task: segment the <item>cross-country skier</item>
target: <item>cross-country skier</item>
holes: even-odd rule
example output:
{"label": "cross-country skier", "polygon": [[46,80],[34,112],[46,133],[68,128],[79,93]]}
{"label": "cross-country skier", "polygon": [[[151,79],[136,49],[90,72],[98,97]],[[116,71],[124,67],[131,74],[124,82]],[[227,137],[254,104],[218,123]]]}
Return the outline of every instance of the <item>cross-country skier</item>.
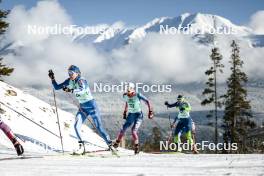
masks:
{"label": "cross-country skier", "polygon": [[[178,101],[170,105],[166,100],[165,105],[169,108],[176,107],[179,111],[178,115],[175,118],[173,124],[172,122],[172,127],[175,128],[174,135],[174,141],[175,143],[179,143],[180,141],[180,137],[181,133],[185,132],[186,137],[189,144],[191,144],[193,152],[196,153],[198,153],[196,146],[193,141],[192,134],[192,120],[190,116],[191,107],[189,103],[184,99],[183,95],[178,95],[177,100]],[[177,120],[179,121],[176,127],[176,122]]]}
{"label": "cross-country skier", "polygon": [[13,144],[18,156],[22,155],[24,152],[23,146],[20,144],[16,137],[13,133],[9,126],[1,120],[1,116],[0,118],[0,128],[5,134]]}
{"label": "cross-country skier", "polygon": [[[116,149],[117,148],[119,144],[127,129],[132,125],[132,136],[134,144],[134,150],[135,154],[138,154],[140,150],[139,147],[139,141],[138,137],[137,132],[142,122],[143,118],[143,114],[141,108],[141,100],[145,102],[147,104],[149,112],[148,113],[148,119],[152,119],[154,115],[149,100],[144,96],[140,93],[135,92],[135,87],[133,83],[129,83],[127,90],[127,92],[123,94],[123,98],[126,102],[125,105],[125,109],[123,115],[123,119],[125,119],[126,120],[123,126],[118,135],[116,140],[113,145]],[[128,114],[127,116],[127,112],[128,110]]]}
{"label": "cross-country skier", "polygon": [[69,92],[74,94],[76,98],[79,102],[79,110],[77,113],[76,117],[76,121],[74,127],[77,137],[79,141],[79,149],[74,153],[82,154],[86,153],[85,152],[85,147],[84,142],[81,137],[81,133],[80,132],[81,126],[88,117],[89,115],[92,117],[94,124],[98,131],[100,136],[102,137],[109,147],[110,149],[112,142],[109,137],[109,136],[104,129],[102,125],[100,114],[96,102],[93,97],[89,88],[88,83],[81,75],[80,69],[76,66],[72,65],[68,68],[69,79],[68,77],[63,83],[59,84],[55,81],[54,73],[51,69],[48,74],[52,81],[53,86],[55,90],[63,89],[65,92]]}

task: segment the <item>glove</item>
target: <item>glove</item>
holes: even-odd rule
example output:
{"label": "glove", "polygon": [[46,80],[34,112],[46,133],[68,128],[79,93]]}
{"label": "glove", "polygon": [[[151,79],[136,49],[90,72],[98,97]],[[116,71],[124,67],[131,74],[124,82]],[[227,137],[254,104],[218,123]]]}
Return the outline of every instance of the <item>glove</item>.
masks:
{"label": "glove", "polygon": [[169,105],[168,101],[165,101],[164,105],[165,104],[167,107]]}
{"label": "glove", "polygon": [[123,114],[123,119],[126,119],[127,117],[127,112],[125,110]]}
{"label": "glove", "polygon": [[53,80],[55,79],[54,74],[52,70],[47,71],[49,72],[48,75],[52,81]]}
{"label": "glove", "polygon": [[171,124],[171,128],[175,128],[177,126],[174,124],[175,123]]}
{"label": "glove", "polygon": [[154,116],[154,114],[152,110],[149,110],[148,117],[150,119],[152,119]]}
{"label": "glove", "polygon": [[73,89],[69,89],[68,87],[63,87],[63,91],[73,93]]}
{"label": "glove", "polygon": [[180,107],[180,111],[182,112],[186,109],[184,107]]}

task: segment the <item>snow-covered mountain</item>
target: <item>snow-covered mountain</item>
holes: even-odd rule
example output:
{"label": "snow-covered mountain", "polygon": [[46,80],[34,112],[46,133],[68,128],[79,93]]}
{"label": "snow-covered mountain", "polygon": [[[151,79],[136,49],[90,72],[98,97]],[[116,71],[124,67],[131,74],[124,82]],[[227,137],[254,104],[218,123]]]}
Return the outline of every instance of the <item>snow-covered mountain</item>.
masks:
{"label": "snow-covered mountain", "polygon": [[[194,14],[185,13],[177,17],[165,17],[157,18],[141,26],[133,28],[127,28],[123,29],[115,30],[109,38],[103,38],[104,33],[98,36],[94,36],[94,40],[91,40],[91,37],[88,37],[88,35],[80,37],[75,37],[74,42],[85,43],[83,44],[92,43],[98,48],[107,51],[111,51],[112,49],[119,48],[123,46],[143,39],[147,34],[152,32],[157,33],[164,33],[164,29],[174,28],[180,30],[183,34],[183,32],[187,33],[187,30],[191,31],[191,37],[201,43],[206,44],[213,42],[211,39],[214,34],[211,34],[212,30],[216,30],[223,33],[228,35],[231,34],[243,40],[249,40],[249,43],[253,43],[250,45],[256,47],[263,46],[263,35],[255,35],[252,30],[248,27],[236,25],[229,20],[217,15],[207,14],[198,13]],[[196,30],[197,31],[202,34],[195,34]],[[109,28],[107,32],[109,34]]]}
{"label": "snow-covered mountain", "polygon": [[[256,35],[251,28],[245,26],[241,26],[234,24],[229,20],[223,17],[217,15],[209,14],[198,13],[192,14],[186,13],[176,17],[164,17],[156,18],[149,22],[141,26],[133,27],[123,27],[112,25],[114,26],[105,26],[103,31],[98,34],[78,34],[76,33],[71,36],[73,42],[80,43],[86,45],[94,45],[98,50],[103,51],[111,51],[126,45],[144,39],[148,33],[164,33],[164,29],[174,28],[186,34],[188,31],[192,31],[190,37],[191,37],[200,44],[208,45],[213,43],[213,39],[215,34],[210,33],[214,30],[216,30],[227,35],[231,35],[236,38],[240,40],[246,40],[250,47],[264,47],[264,35]],[[23,46],[23,42],[19,41],[11,41],[8,39],[1,39],[0,48],[0,54],[6,54],[10,52],[16,53],[16,50]],[[98,28],[98,25],[93,27]]]}
{"label": "snow-covered mountain", "polygon": [[[26,151],[50,152],[55,151],[61,151],[61,144],[59,134],[57,118],[56,114],[55,107],[48,104],[20,90],[5,83],[0,81],[0,114],[3,121],[8,124],[16,135],[22,141]],[[65,151],[72,151],[78,147],[78,142],[73,128],[75,116],[58,108],[58,112],[60,120],[60,125],[62,132],[64,148]],[[85,141],[87,141],[87,149],[92,151],[93,150],[103,149],[107,147],[101,137],[100,137],[87,126],[83,125],[82,128],[82,135]],[[12,144],[4,135],[4,133],[0,132],[0,145],[12,148]]]}

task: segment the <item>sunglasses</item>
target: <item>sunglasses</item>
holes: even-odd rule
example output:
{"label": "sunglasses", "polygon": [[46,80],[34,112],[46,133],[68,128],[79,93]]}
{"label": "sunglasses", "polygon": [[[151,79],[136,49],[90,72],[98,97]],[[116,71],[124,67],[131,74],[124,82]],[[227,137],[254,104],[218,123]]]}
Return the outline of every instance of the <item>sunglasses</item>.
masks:
{"label": "sunglasses", "polygon": [[69,76],[72,76],[75,72],[70,70],[68,72]]}

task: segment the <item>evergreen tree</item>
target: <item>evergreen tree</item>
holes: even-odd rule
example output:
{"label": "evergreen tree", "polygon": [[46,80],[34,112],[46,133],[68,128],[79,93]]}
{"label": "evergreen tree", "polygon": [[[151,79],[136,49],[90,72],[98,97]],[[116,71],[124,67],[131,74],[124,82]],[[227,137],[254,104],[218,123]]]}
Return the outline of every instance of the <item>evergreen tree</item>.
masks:
{"label": "evergreen tree", "polygon": [[207,116],[208,118],[212,118],[214,114],[215,120],[215,138],[214,140],[216,145],[218,142],[218,108],[220,108],[222,103],[221,103],[217,93],[217,72],[223,73],[222,67],[223,69],[224,65],[222,63],[221,65],[222,56],[219,52],[219,49],[215,47],[215,48],[212,49],[212,54],[211,52],[210,58],[212,62],[212,64],[208,70],[207,69],[205,73],[208,77],[208,79],[206,83],[206,87],[203,92],[202,94],[206,96],[206,97],[201,103],[203,106],[211,104],[214,104],[214,110],[211,110]]}
{"label": "evergreen tree", "polygon": [[[8,12],[9,13],[8,11],[0,10],[0,35],[3,35],[6,30],[8,27],[8,23],[3,20],[7,17]],[[14,69],[12,68],[7,67],[7,66],[2,63],[3,58],[0,58],[0,79],[2,82],[2,76],[8,76],[12,73]],[[0,0],[0,4],[1,2],[1,0]]]}
{"label": "evergreen tree", "polygon": [[162,134],[160,130],[161,129],[157,127],[153,127],[152,129],[152,133],[146,140],[143,146],[144,153],[145,152],[156,152],[160,150],[160,142],[162,139]]}
{"label": "evergreen tree", "polygon": [[242,71],[243,63],[240,57],[240,48],[234,40],[231,45],[232,49],[231,60],[230,59],[231,69],[231,74],[227,81],[228,90],[225,95],[225,101],[224,124],[224,143],[238,143],[238,151],[235,153],[244,153],[249,151],[249,147],[246,144],[246,137],[248,130],[254,128],[255,124],[251,119],[252,115],[250,103],[247,99],[247,89],[245,88],[248,78],[246,74]]}

